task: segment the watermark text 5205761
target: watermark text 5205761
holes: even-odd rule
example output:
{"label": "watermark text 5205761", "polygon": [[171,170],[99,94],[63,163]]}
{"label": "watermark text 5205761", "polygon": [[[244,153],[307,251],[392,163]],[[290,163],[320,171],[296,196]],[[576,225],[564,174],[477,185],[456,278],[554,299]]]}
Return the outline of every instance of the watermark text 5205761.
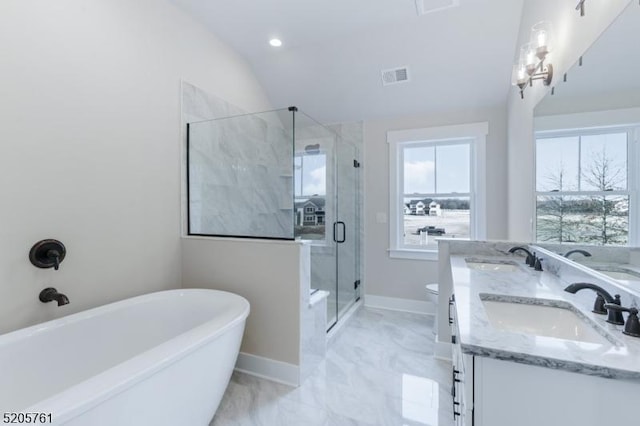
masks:
{"label": "watermark text 5205761", "polygon": [[3,412],[2,423],[5,424],[48,424],[52,423],[52,413],[38,412]]}

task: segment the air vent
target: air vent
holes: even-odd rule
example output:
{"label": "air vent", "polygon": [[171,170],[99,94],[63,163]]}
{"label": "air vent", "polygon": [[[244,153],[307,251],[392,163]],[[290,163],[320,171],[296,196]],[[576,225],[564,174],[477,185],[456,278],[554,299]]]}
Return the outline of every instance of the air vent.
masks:
{"label": "air vent", "polygon": [[417,13],[419,16],[455,7],[459,6],[460,0],[415,0],[416,8]]}
{"label": "air vent", "polygon": [[400,67],[402,68],[397,68],[385,70],[382,71],[382,80],[384,86],[405,82],[409,80],[408,67]]}

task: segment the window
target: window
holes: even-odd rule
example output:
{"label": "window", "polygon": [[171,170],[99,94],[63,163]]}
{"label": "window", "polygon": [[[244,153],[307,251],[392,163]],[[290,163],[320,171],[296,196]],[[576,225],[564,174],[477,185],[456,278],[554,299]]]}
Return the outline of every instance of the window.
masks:
{"label": "window", "polygon": [[633,140],[634,128],[614,129],[580,129],[567,131],[537,133],[536,141],[536,240],[543,242],[573,243],[603,245],[625,245],[638,244],[634,221],[630,219],[635,212],[636,197],[633,190],[632,177],[637,175],[637,162],[628,160],[636,156]]}
{"label": "window", "polygon": [[[295,223],[294,236],[309,240],[313,240],[317,243],[321,243],[326,239],[325,220],[315,219],[314,213],[324,209],[327,197],[327,186],[326,182],[327,172],[327,154],[315,146],[315,149],[296,153],[294,160],[294,191],[295,207],[299,217],[303,218],[302,222]],[[305,205],[310,202],[316,206]]]}
{"label": "window", "polygon": [[460,238],[484,238],[484,176],[485,140],[488,129],[487,122],[474,124],[388,132],[388,141],[390,145],[391,171],[390,218],[390,253],[392,257],[435,259],[437,254],[437,237]]}

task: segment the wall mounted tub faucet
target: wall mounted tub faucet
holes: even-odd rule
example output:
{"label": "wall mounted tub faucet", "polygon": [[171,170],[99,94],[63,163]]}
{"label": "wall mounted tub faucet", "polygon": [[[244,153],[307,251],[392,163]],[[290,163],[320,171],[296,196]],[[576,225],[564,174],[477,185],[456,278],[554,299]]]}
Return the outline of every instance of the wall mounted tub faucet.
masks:
{"label": "wall mounted tub faucet", "polygon": [[574,253],[579,253],[586,257],[591,257],[592,255],[588,251],[580,249],[575,249],[569,251],[563,255],[564,257],[569,258],[570,255]]}
{"label": "wall mounted tub faucet", "polygon": [[564,290],[570,293],[574,294],[583,289],[590,289],[596,292],[597,295],[592,312],[598,314],[608,314],[607,322],[618,325],[624,325],[624,319],[621,311],[612,309],[606,309],[607,304],[614,304],[620,306],[621,304],[620,295],[618,294],[612,297],[608,292],[601,287],[591,283],[573,283],[565,288]]}
{"label": "wall mounted tub faucet", "polygon": [[53,268],[58,271],[61,262],[63,261],[66,255],[66,248],[60,241],[53,239],[47,239],[37,242],[31,249],[29,255],[29,259],[34,266],[41,268]]}
{"label": "wall mounted tub faucet", "polygon": [[47,303],[52,301],[56,301],[59,307],[70,303],[68,298],[65,294],[59,293],[55,288],[49,287],[51,288],[46,288],[42,290],[39,296],[39,300],[43,303]]}
{"label": "wall mounted tub faucet", "polygon": [[514,253],[518,251],[522,251],[526,253],[527,257],[526,258],[525,263],[530,266],[534,266],[535,262],[533,254],[527,249],[523,247],[519,246],[517,246],[510,249],[509,248],[509,253]]}

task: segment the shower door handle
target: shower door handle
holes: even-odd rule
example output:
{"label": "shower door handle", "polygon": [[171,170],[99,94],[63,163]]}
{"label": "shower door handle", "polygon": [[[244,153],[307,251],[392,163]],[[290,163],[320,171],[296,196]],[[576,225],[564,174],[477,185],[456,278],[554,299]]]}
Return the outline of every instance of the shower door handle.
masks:
{"label": "shower door handle", "polygon": [[[346,239],[346,227],[345,223],[341,221],[338,221],[333,223],[333,238],[334,242],[339,243],[344,243]],[[338,232],[337,231],[337,227],[338,225],[342,225],[342,239],[337,239]]]}

